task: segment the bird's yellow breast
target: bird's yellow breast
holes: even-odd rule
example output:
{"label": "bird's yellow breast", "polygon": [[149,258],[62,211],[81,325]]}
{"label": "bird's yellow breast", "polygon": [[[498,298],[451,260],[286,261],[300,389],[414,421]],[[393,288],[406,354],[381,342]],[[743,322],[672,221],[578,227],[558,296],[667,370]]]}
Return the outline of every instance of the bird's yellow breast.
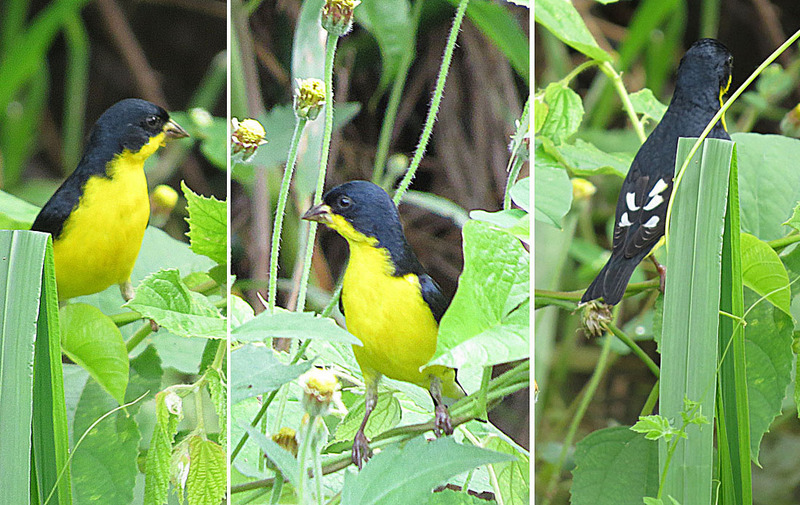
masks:
{"label": "bird's yellow breast", "polygon": [[440,377],[448,384],[453,382],[454,374],[453,370],[437,366],[419,370],[433,355],[437,344],[438,325],[429,307],[422,297],[418,278],[414,273],[398,277],[393,275],[394,267],[388,250],[378,247],[377,240],[362,235],[354,230],[341,217],[336,216],[331,226],[349,241],[350,256],[343,280],[342,302],[348,330],[362,342],[362,346],[353,346],[355,356],[367,381],[374,380],[379,374],[429,388],[432,376]]}
{"label": "bird's yellow breast", "polygon": [[121,284],[129,279],[139,252],[150,213],[147,184],[143,167],[145,160],[164,142],[164,134],[152,138],[140,151],[133,153],[127,150],[113,158],[107,165],[107,177],[91,176],[86,183],[78,204],[66,220],[59,238],[54,241],[54,256],[59,297],[61,300],[99,292],[114,284]]}

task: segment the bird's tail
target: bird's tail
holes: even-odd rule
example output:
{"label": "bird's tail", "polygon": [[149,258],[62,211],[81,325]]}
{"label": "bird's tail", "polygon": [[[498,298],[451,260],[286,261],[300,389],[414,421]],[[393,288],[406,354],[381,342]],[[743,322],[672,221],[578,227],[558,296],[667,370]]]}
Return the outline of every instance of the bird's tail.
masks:
{"label": "bird's tail", "polygon": [[581,300],[581,304],[597,299],[602,298],[604,302],[609,305],[615,305],[621,301],[631,276],[639,262],[634,258],[615,257],[613,255],[594,280],[587,289]]}

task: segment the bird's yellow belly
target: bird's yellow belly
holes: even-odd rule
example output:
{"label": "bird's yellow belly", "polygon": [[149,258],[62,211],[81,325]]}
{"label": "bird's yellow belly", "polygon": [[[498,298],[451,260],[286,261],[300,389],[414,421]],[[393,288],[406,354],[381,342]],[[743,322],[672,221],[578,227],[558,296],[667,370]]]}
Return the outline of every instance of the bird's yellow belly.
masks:
{"label": "bird's yellow belly", "polygon": [[142,165],[119,160],[112,178],[94,176],[87,181],[80,202],[66,221],[60,237],[54,244],[54,254],[59,300],[100,292],[113,284],[121,284],[129,279],[140,249],[150,212],[146,179]]}
{"label": "bird's yellow belly", "polygon": [[[384,258],[365,258],[357,253],[353,257],[351,248],[351,260],[345,273],[342,298],[348,330],[362,341],[363,346],[353,346],[355,356],[365,375],[382,374],[394,379],[410,382],[426,388],[430,386],[431,370],[427,369],[423,372],[419,370],[433,355],[436,348],[438,325],[429,308],[422,298],[417,276],[394,277],[385,273]],[[383,251],[370,247],[377,255]]]}

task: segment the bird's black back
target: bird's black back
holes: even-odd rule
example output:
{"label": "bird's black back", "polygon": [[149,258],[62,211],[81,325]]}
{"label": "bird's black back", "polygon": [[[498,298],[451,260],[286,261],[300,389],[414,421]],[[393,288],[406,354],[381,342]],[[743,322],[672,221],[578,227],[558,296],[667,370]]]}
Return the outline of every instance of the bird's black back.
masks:
{"label": "bird's black back", "polygon": [[169,115],[163,108],[142,99],[125,99],[115,104],[105,111],[93,126],[81,160],[74,172],[66,179],[44,206],[33,223],[31,230],[51,233],[54,240],[58,238],[69,215],[78,204],[87,181],[93,176],[107,177],[106,166],[115,157],[125,150],[137,152],[154,136],[161,132],[165,123],[169,120]]}
{"label": "bird's black back", "polygon": [[[729,86],[732,58],[726,47],[714,39],[702,39],[690,47],[682,59],[679,67],[674,95],[662,119],[636,154],[621,189],[615,212],[612,257],[583,296],[582,303],[602,297],[606,303],[613,305],[620,300],[633,269],[652,249],[664,234],[667,208],[672,192],[678,139],[682,137],[699,137],[720,107],[720,92]],[[721,121],[714,126],[708,137],[731,140]]]}

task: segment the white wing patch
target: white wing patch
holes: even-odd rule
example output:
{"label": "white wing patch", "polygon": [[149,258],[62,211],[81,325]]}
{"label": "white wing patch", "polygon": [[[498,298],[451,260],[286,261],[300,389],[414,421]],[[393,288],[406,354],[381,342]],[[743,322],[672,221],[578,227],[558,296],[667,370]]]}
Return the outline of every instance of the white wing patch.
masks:
{"label": "white wing patch", "polygon": [[657,225],[660,220],[661,219],[657,216],[652,216],[647,222],[642,225],[643,227],[648,228],[653,228]]}
{"label": "white wing patch", "polygon": [[645,211],[649,211],[655,208],[660,205],[664,201],[663,197],[659,194],[653,196],[643,208]]}
{"label": "white wing patch", "polygon": [[619,224],[620,227],[628,227],[632,225],[632,223],[629,219],[628,213],[626,212],[621,216]]}
{"label": "white wing patch", "polygon": [[630,211],[635,211],[639,210],[640,207],[636,206],[635,200],[636,196],[634,192],[628,192],[626,195],[626,200],[627,206]]}
{"label": "white wing patch", "polygon": [[651,199],[644,205],[643,209],[646,211],[650,211],[657,207],[664,202],[664,198],[660,194],[668,188],[668,186],[663,179],[659,179],[647,196]]}

